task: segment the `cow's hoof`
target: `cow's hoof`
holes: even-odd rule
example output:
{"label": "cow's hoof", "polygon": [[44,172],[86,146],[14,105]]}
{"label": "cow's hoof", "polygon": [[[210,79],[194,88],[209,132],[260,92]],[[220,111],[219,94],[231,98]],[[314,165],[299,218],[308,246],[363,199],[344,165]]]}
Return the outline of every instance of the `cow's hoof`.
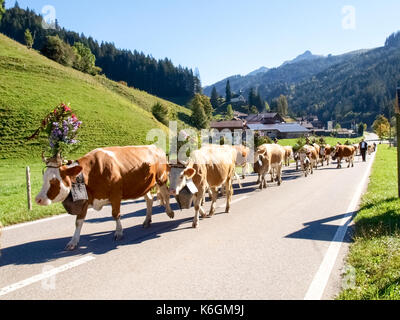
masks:
{"label": "cow's hoof", "polygon": [[70,243],[69,242],[65,248],[66,251],[73,251],[77,249],[78,248],[78,244],[71,242]]}
{"label": "cow's hoof", "polygon": [[172,219],[175,217],[174,211],[170,211],[172,212],[167,212],[168,217]]}
{"label": "cow's hoof", "polygon": [[121,241],[124,237],[122,233],[115,233],[114,237],[114,241]]}
{"label": "cow's hoof", "polygon": [[228,207],[225,209],[225,213],[230,213],[230,207]]}
{"label": "cow's hoof", "polygon": [[143,228],[146,229],[150,228],[152,221],[147,222],[146,220],[143,224]]}
{"label": "cow's hoof", "polygon": [[197,222],[193,222],[192,227],[192,228],[197,229],[199,228],[199,223]]}

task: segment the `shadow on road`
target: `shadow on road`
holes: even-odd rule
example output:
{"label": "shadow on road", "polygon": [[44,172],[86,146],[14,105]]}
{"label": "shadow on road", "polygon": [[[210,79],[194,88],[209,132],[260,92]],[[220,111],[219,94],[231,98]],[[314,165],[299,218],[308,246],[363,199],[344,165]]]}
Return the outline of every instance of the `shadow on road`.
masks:
{"label": "shadow on road", "polygon": [[[70,241],[71,237],[54,239],[50,239],[32,242],[2,249],[2,255],[0,259],[0,267],[10,265],[28,265],[45,263],[66,257],[77,257],[91,253],[97,255],[101,255],[116,249],[122,246],[132,246],[150,240],[162,237],[163,234],[174,231],[182,224],[191,222],[193,218],[188,218],[155,223],[148,229],[144,229],[141,225],[137,225],[124,229],[124,239],[121,241],[113,241],[114,231],[96,233],[88,235],[82,235],[80,240],[79,249],[71,252],[64,251],[66,244]],[[189,223],[187,228],[192,228]]]}
{"label": "shadow on road", "polygon": [[[326,241],[330,242],[335,240],[334,238],[337,231],[339,227],[333,224],[327,224],[334,221],[340,220],[346,217],[350,217],[354,217],[355,212],[351,212],[344,215],[343,214],[323,219],[310,222],[304,223],[304,228],[296,232],[286,236],[285,238],[298,239],[314,240],[321,241]],[[345,238],[342,242],[351,243],[352,241],[350,236],[352,228],[349,228]],[[345,224],[349,225],[353,220],[352,218]]]}

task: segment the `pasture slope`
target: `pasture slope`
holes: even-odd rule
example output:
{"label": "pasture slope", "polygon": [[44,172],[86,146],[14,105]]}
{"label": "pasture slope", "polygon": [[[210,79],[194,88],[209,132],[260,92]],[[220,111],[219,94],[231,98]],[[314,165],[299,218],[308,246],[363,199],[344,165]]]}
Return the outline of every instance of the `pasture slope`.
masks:
{"label": "pasture slope", "polygon": [[0,199],[0,221],[5,225],[31,220],[62,212],[61,205],[42,209],[35,206],[31,213],[26,209],[25,166],[30,165],[32,173],[32,193],[36,195],[41,185],[41,172],[43,165],[40,161],[40,141],[27,142],[26,138],[37,129],[45,115],[61,102],[70,102],[73,109],[84,124],[79,137],[81,146],[71,158],[76,158],[95,148],[106,146],[136,145],[147,144],[146,135],[150,129],[157,128],[167,131],[168,129],[156,120],[151,113],[151,107],[157,102],[167,105],[182,126],[187,125],[190,114],[188,109],[140,91],[112,81],[102,76],[94,77],[63,66],[46,58],[34,50],[30,50],[16,42],[0,34]]}
{"label": "pasture slope", "polygon": [[351,247],[347,262],[348,267],[345,269],[349,272],[345,276],[346,282],[348,279],[348,288],[339,295],[338,299],[349,300],[374,300],[379,299],[400,300],[400,200],[397,195],[397,148],[390,148],[386,145],[380,145],[373,168],[367,193],[363,196],[360,210],[355,219],[355,229],[354,242]]}

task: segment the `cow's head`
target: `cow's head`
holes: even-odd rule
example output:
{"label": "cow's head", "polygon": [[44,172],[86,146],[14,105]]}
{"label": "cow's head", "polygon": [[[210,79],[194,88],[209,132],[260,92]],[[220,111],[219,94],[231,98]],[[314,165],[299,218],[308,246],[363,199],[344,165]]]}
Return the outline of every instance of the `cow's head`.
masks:
{"label": "cow's head", "polygon": [[79,166],[71,167],[64,166],[58,161],[46,161],[46,170],[43,175],[43,185],[40,193],[36,196],[35,200],[38,205],[45,206],[51,205],[53,203],[63,202],[68,196],[71,191],[72,184],[72,180],[81,173],[83,167]]}
{"label": "cow's head", "polygon": [[171,195],[175,196],[179,194],[182,189],[186,186],[188,180],[192,179],[195,175],[196,174],[196,170],[195,169],[191,167],[176,166],[172,166],[170,167],[169,178],[170,186],[169,190]]}
{"label": "cow's head", "polygon": [[332,150],[331,154],[332,160],[336,161],[337,159],[337,155],[339,148],[340,145],[336,145]]}
{"label": "cow's head", "polygon": [[320,148],[320,152],[319,156],[322,157],[324,157],[325,156],[326,146],[322,145]]}

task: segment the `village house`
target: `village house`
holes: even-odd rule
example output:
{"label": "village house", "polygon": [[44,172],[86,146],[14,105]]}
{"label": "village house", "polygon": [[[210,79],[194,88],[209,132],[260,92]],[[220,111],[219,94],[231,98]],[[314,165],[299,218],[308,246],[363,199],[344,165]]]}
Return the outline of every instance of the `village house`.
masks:
{"label": "village house", "polygon": [[295,138],[310,134],[311,131],[297,123],[286,123],[283,117],[277,113],[264,113],[260,114],[251,114],[244,120],[237,117],[231,121],[227,121],[211,122],[211,129],[215,129],[220,133],[224,130],[233,132],[239,129],[244,130],[249,129],[257,133],[262,136],[267,136],[273,139],[276,138],[280,139]]}

